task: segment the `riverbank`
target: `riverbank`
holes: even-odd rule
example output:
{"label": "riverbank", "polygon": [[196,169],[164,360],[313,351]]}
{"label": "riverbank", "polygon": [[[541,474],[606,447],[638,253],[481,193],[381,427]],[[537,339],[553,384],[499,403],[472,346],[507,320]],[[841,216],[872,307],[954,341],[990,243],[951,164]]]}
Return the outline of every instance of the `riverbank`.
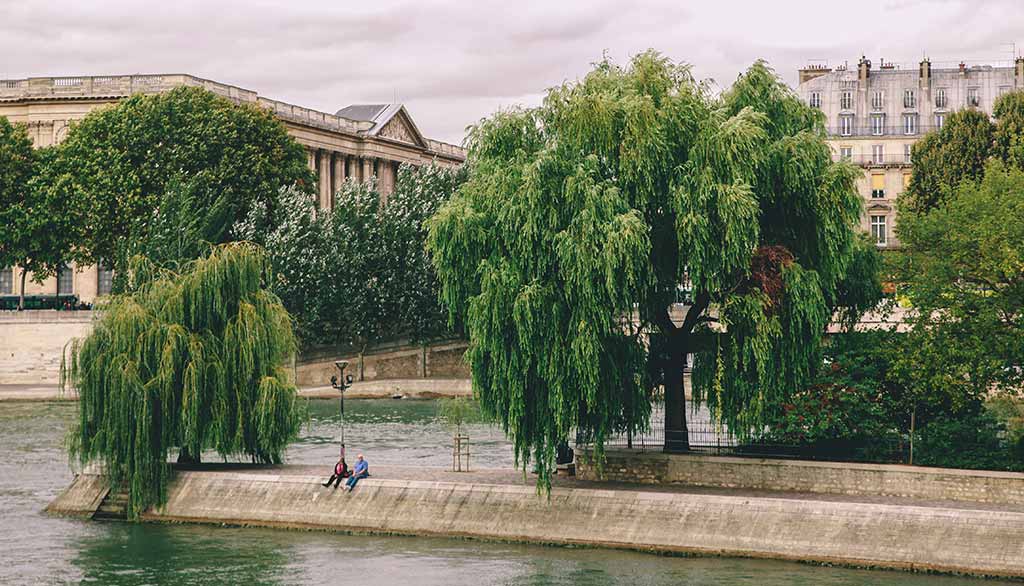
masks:
{"label": "riverbank", "polygon": [[[484,470],[462,475],[438,468],[410,467],[373,467],[374,476],[361,482],[352,494],[320,486],[323,470],[306,466],[279,466],[265,469],[178,470],[170,484],[166,506],[145,512],[143,521],[294,528],[356,533],[467,537],[487,540],[600,547],[671,553],[799,560],[828,564],[1024,578],[1024,506],[874,497],[673,486],[658,487],[557,478],[549,496],[537,493],[533,478],[512,470]],[[106,492],[93,476],[82,474],[49,508],[62,514],[89,516]]]}
{"label": "riverbank", "polygon": [[[407,398],[414,399],[428,399],[457,396],[472,396],[471,381],[467,379],[390,379],[359,382],[355,383],[344,393],[347,399]],[[77,401],[77,395],[74,391],[61,394],[58,385],[44,384],[0,384],[0,402],[30,402]],[[299,387],[299,395],[306,398],[319,399],[332,399],[341,397],[339,391],[329,386]]]}

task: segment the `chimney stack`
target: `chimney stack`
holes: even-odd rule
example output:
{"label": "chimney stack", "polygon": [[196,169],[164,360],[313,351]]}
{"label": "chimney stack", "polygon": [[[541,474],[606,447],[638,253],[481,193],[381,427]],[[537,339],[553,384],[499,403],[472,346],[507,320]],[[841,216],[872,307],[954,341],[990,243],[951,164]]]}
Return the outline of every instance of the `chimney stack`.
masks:
{"label": "chimney stack", "polygon": [[870,73],[871,63],[863,54],[858,64],[858,79],[863,88],[866,84]]}
{"label": "chimney stack", "polygon": [[827,74],[831,72],[831,68],[825,65],[815,65],[811,64],[803,68],[799,69],[799,83],[802,84],[808,81]]}
{"label": "chimney stack", "polygon": [[929,59],[926,58],[920,62],[919,72],[920,82],[920,88],[923,90],[927,90],[930,86],[931,63]]}
{"label": "chimney stack", "polygon": [[1024,88],[1024,57],[1017,57],[1014,62],[1015,66],[1015,86],[1018,88]]}

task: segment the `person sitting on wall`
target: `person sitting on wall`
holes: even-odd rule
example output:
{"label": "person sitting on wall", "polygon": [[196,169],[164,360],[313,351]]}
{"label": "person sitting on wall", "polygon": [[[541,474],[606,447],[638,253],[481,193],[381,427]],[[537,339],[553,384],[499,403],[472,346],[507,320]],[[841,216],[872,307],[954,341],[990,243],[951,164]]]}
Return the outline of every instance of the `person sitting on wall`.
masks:
{"label": "person sitting on wall", "polygon": [[353,490],[359,480],[368,476],[368,464],[362,454],[358,454],[357,461],[352,474],[346,482],[346,487],[349,492]]}
{"label": "person sitting on wall", "polygon": [[335,490],[338,488],[343,478],[346,478],[350,476],[350,472],[346,462],[342,455],[336,464],[332,475],[327,482],[321,484],[327,488],[333,481]]}

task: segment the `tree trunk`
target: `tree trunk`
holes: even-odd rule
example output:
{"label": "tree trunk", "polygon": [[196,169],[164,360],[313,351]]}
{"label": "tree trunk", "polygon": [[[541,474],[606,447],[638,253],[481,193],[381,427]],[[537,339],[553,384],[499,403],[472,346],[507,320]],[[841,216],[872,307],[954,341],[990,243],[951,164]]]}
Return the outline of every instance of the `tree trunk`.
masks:
{"label": "tree trunk", "polygon": [[191,454],[187,447],[182,447],[179,452],[177,463],[180,464],[197,464],[201,463],[201,454]]}
{"label": "tree trunk", "polygon": [[[688,431],[685,408],[684,372],[686,364],[686,353],[677,348],[673,347],[668,360],[664,367],[665,421],[665,438],[664,451],[671,453],[689,452],[689,448]],[[677,346],[677,342],[673,341],[672,346]]]}
{"label": "tree trunk", "polygon": [[19,299],[18,310],[21,311],[24,309],[24,302],[25,288],[27,272],[26,268],[22,267]]}

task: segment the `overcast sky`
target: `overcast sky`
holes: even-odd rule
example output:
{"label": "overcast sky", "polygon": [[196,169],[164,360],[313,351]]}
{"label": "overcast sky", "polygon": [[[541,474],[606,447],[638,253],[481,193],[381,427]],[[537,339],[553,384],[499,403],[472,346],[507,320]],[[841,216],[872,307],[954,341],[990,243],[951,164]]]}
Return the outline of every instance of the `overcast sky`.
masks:
{"label": "overcast sky", "polygon": [[604,52],[621,63],[646,48],[655,48],[674,59],[691,63],[698,78],[711,78],[724,88],[756,58],[765,58],[790,84],[796,83],[796,70],[810,60],[855,64],[859,55],[914,64],[926,53],[935,62],[967,60],[1011,60],[1014,42],[1024,50],[1024,0],[764,0],[670,1],[550,0],[546,1],[422,0],[291,0],[175,0],[156,3],[121,1],[0,0],[0,78],[141,73],[187,73],[256,90],[260,95],[330,112],[352,103],[403,101],[424,135],[460,143],[466,126],[504,106],[539,103],[545,88],[581,77]]}

